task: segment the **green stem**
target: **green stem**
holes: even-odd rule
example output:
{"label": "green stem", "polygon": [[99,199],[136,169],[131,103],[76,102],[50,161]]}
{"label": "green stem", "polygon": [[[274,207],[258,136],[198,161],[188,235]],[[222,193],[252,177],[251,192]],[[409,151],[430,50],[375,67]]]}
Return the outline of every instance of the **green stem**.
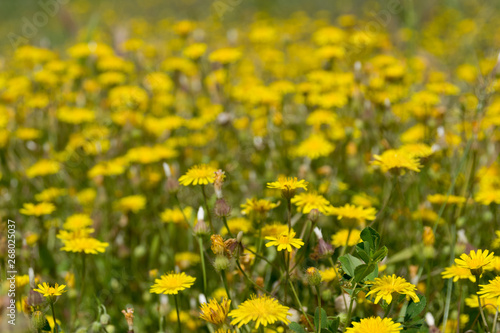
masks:
{"label": "green stem", "polygon": [[207,282],[206,271],[204,254],[203,247],[203,241],[201,236],[199,236],[198,239],[199,248],[202,267],[203,277],[203,289],[205,295],[207,291]]}
{"label": "green stem", "polygon": [[58,333],[59,332],[58,327],[56,320],[55,312],[54,308],[54,304],[51,298],[50,303],[50,305],[52,313],[54,325],[54,329],[55,333]]}
{"label": "green stem", "polygon": [[[484,313],[483,308],[481,304],[481,300],[479,294],[476,293],[476,294],[478,301],[478,305],[480,312],[481,317],[483,321],[483,323],[485,327],[486,332],[490,332]],[[479,286],[479,276],[476,276],[476,283],[477,289],[479,292],[480,287]]]}
{"label": "green stem", "polygon": [[394,302],[391,302],[387,307],[387,308],[384,314],[384,318],[389,317],[387,316],[391,313],[393,306]]}
{"label": "green stem", "polygon": [[492,331],[494,333],[496,333],[496,326],[498,318],[499,310],[498,305],[496,308],[496,312],[495,314],[493,326]]}
{"label": "green stem", "polygon": [[291,210],[292,212],[291,207],[291,200],[289,199],[287,199],[287,220],[289,232],[291,229],[291,213],[292,215]]}
{"label": "green stem", "polygon": [[207,216],[208,218],[209,224],[211,228],[212,233],[215,233],[215,230],[212,223],[211,215],[210,210],[208,205],[208,201],[205,189],[205,185],[202,185],[201,190],[202,188],[202,194],[203,194],[206,211]]}
{"label": "green stem", "polygon": [[301,311],[303,315],[306,319],[309,325],[313,328],[314,326],[309,319],[309,318],[305,312],[299,298],[298,297],[292,282],[290,280],[289,282],[290,286],[295,299],[295,300],[299,306]]}
{"label": "green stem", "polygon": [[319,286],[316,286],[317,297],[319,310],[319,322],[318,326],[319,326],[317,331],[320,332],[321,332],[321,325],[322,317],[321,319],[322,313],[322,309],[321,298]]}
{"label": "green stem", "polygon": [[179,307],[178,302],[179,304],[178,297],[179,297],[177,293],[175,296],[174,294],[174,298],[176,309],[177,317],[178,329],[178,333],[180,333],[182,332],[182,328],[180,318],[180,314]]}
{"label": "green stem", "polygon": [[343,327],[343,331],[344,333],[346,329],[349,325],[351,320],[353,303],[355,298],[355,294],[354,293],[357,286],[357,283],[355,283],[352,290],[352,294],[350,296],[350,303],[348,311],[346,323],[344,329]]}
{"label": "green stem", "polygon": [[[231,300],[231,297],[229,288],[228,284],[225,270],[221,270],[221,275],[223,282],[227,295],[228,299]],[[232,302],[231,301],[231,306],[233,306]]]}
{"label": "green stem", "polygon": [[222,219],[225,226],[227,230],[229,236],[232,238],[234,237],[230,230],[227,222],[227,218],[224,216],[223,215]]}

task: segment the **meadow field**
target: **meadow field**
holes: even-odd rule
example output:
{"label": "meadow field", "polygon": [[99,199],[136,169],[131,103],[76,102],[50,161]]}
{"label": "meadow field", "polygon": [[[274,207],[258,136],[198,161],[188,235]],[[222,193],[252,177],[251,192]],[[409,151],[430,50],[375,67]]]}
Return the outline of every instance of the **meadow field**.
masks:
{"label": "meadow field", "polygon": [[230,0],[165,2],[158,0],[95,1],[85,0],[19,0],[0,3],[0,289],[0,332],[110,333],[209,332],[381,333],[416,332],[447,333],[500,332],[500,29],[500,3],[481,0],[445,1],[392,0],[343,2]]}

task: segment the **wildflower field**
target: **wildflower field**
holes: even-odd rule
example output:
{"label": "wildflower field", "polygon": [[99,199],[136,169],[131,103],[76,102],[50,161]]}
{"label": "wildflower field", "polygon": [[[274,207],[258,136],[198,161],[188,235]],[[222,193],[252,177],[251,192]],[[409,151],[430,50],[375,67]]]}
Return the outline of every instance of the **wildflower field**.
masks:
{"label": "wildflower field", "polygon": [[2,4],[0,32],[0,242],[1,269],[0,332],[110,333],[203,332],[387,333],[408,332],[499,332],[500,282],[500,3],[472,0],[438,2],[402,0],[359,1],[339,3],[230,0],[171,2],[156,1],[26,0]]}

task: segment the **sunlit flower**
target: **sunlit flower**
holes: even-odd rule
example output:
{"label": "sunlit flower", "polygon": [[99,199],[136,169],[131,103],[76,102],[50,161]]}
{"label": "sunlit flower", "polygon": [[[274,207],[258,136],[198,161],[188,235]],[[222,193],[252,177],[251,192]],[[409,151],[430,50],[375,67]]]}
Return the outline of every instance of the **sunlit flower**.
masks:
{"label": "sunlit flower", "polygon": [[400,332],[403,328],[400,323],[396,323],[390,318],[370,317],[359,320],[361,322],[353,322],[353,327],[348,327],[345,332],[354,333],[368,333],[366,332],[375,333],[396,333]]}
{"label": "sunlit flower", "polygon": [[19,210],[21,214],[31,216],[39,216],[51,214],[56,208],[52,203],[42,202],[38,204],[29,203],[25,203],[23,204],[23,208]]}
{"label": "sunlit flower", "polygon": [[296,205],[298,211],[304,214],[309,213],[312,209],[316,209],[323,214],[327,214],[330,204],[330,202],[321,195],[313,192],[304,192],[294,196],[291,200],[291,203]]}
{"label": "sunlit flower", "polygon": [[60,249],[67,252],[73,252],[89,254],[93,254],[104,253],[106,248],[109,246],[109,243],[103,242],[91,237],[87,237],[85,238],[77,238],[64,241],[64,246]]}
{"label": "sunlit flower", "polygon": [[131,212],[136,213],[144,208],[146,204],[146,199],[144,196],[140,195],[133,195],[125,197],[124,197],[120,199],[114,203],[115,209],[119,210],[123,212]]}
{"label": "sunlit flower", "polygon": [[161,276],[160,279],[155,279],[155,283],[150,289],[150,293],[163,294],[172,294],[176,295],[180,291],[190,288],[195,282],[196,278],[190,276],[183,273],[169,273]]}
{"label": "sunlit flower", "polygon": [[457,282],[460,279],[468,279],[473,282],[477,281],[476,280],[476,276],[472,275],[470,269],[462,267],[460,267],[456,265],[451,265],[453,266],[448,267],[447,266],[441,274],[445,280],[446,279],[453,278],[453,282]]}
{"label": "sunlit flower", "polygon": [[332,215],[337,216],[339,220],[346,225],[364,225],[365,221],[368,220],[370,221],[376,219],[376,212],[375,208],[371,207],[366,208],[364,207],[356,206],[349,204],[339,207],[329,207],[328,210],[327,215]]}
{"label": "sunlit flower", "polygon": [[232,310],[228,315],[233,318],[230,325],[237,325],[239,328],[244,325],[249,323],[251,321],[255,321],[256,325],[254,326],[258,329],[261,325],[265,327],[278,321],[282,321],[287,325],[290,321],[286,318],[289,314],[289,308],[280,304],[277,300],[266,295],[258,296],[253,295],[250,299],[240,304],[236,310]]}
{"label": "sunlit flower", "polygon": [[416,286],[408,282],[402,277],[398,277],[394,274],[391,276],[384,276],[381,278],[377,278],[373,281],[369,281],[366,283],[370,284],[370,290],[366,296],[368,297],[374,294],[375,298],[374,303],[376,304],[382,299],[389,304],[391,303],[393,298],[392,294],[395,293],[406,295],[406,297],[409,301],[410,298],[416,303],[420,301],[419,297],[415,294]]}
{"label": "sunlit flower", "polygon": [[274,237],[268,236],[264,238],[271,241],[267,243],[265,247],[276,246],[278,251],[287,250],[288,252],[292,252],[292,246],[298,249],[305,243],[299,238],[293,238],[297,234],[292,230],[281,233],[278,237]]}
{"label": "sunlit flower", "polygon": [[44,176],[54,174],[59,172],[61,168],[59,162],[55,161],[42,159],[37,162],[29,168],[26,170],[26,174],[29,178],[33,178],[39,176]]}
{"label": "sunlit flower", "polygon": [[54,287],[51,287],[46,283],[45,282],[41,284],[38,284],[38,289],[32,289],[37,292],[38,292],[44,296],[45,297],[51,297],[63,295],[61,294],[67,291],[66,289],[65,291],[66,285],[59,285],[57,282]]}
{"label": "sunlit flower", "polygon": [[75,214],[68,217],[63,225],[63,228],[67,230],[75,230],[82,229],[87,227],[92,226],[93,223],[91,217],[86,214]]}
{"label": "sunlit flower", "polygon": [[216,169],[206,164],[199,164],[201,165],[196,165],[190,168],[187,173],[179,178],[179,183],[184,186],[195,185],[207,185],[214,182]]}
{"label": "sunlit flower", "polygon": [[470,269],[472,274],[478,276],[476,275],[481,275],[483,267],[484,267],[491,263],[494,258],[494,253],[487,250],[483,250],[479,249],[477,252],[473,250],[468,255],[464,253],[459,258],[455,259],[455,264],[459,267]]}
{"label": "sunlit flower", "polygon": [[279,206],[279,202],[277,203],[272,203],[271,201],[264,199],[250,198],[252,199],[246,199],[246,203],[241,205],[242,210],[242,214],[248,215],[254,212],[261,215],[262,216],[269,211]]}
{"label": "sunlit flower", "polygon": [[290,199],[295,196],[296,190],[300,188],[307,190],[307,182],[304,180],[297,180],[297,177],[293,177],[288,178],[284,177],[279,177],[278,181],[274,182],[267,183],[267,188],[279,189],[282,191],[282,195],[287,199]]}
{"label": "sunlit flower", "polygon": [[336,247],[349,246],[353,246],[360,242],[361,238],[360,237],[361,231],[357,229],[342,229],[338,231],[333,235],[332,236],[332,242],[330,243]]}
{"label": "sunlit flower", "polygon": [[220,304],[216,299],[212,298],[209,302],[201,304],[200,311],[201,309],[200,318],[206,321],[218,326],[223,325],[226,321],[227,316],[230,309],[231,300],[229,300],[226,298],[221,299]]}
{"label": "sunlit flower", "polygon": [[409,154],[408,152],[400,150],[388,150],[380,155],[374,155],[374,161],[372,161],[372,165],[376,165],[381,167],[382,172],[393,171],[400,172],[403,170],[409,170],[419,172],[421,167],[420,163],[416,157]]}

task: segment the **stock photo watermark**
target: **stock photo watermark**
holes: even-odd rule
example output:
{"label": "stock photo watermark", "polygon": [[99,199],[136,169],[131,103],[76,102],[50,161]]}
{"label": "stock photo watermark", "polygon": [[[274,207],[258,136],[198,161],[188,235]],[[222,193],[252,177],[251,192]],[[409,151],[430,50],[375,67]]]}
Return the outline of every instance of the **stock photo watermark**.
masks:
{"label": "stock photo watermark", "polygon": [[37,3],[40,9],[29,18],[24,16],[21,19],[21,25],[18,33],[14,32],[8,33],[7,37],[11,45],[14,49],[22,45],[28,44],[30,40],[38,34],[39,30],[48,24],[50,18],[52,18],[58,14],[62,5],[69,3],[69,0],[41,0]]}
{"label": "stock photo watermark", "polygon": [[16,222],[9,219],[7,226],[8,259],[7,268],[6,272],[7,276],[6,280],[8,281],[8,291],[7,295],[9,299],[7,307],[7,312],[8,322],[11,326],[16,324],[16,273],[17,275],[16,266]]}

